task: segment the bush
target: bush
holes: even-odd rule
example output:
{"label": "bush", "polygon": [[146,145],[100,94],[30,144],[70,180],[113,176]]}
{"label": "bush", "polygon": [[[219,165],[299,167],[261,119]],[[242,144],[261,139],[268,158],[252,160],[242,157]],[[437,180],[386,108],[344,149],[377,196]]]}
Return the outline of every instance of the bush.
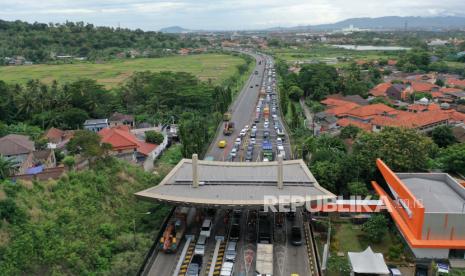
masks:
{"label": "bush", "polygon": [[161,133],[154,131],[146,131],[145,134],[145,140],[147,143],[151,143],[159,145],[159,144],[163,143],[164,137]]}
{"label": "bush", "polygon": [[380,242],[387,231],[387,219],[382,215],[378,214],[373,216],[367,221],[367,222],[363,224],[362,229],[363,230],[366,237],[367,237],[368,241],[375,243],[379,243]]}

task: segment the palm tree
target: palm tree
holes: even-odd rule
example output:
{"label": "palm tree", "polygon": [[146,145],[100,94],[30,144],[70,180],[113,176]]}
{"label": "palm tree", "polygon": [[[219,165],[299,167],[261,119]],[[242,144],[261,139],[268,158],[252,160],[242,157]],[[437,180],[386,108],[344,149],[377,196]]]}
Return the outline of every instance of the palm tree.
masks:
{"label": "palm tree", "polygon": [[11,159],[7,159],[1,156],[0,157],[0,180],[7,179],[12,173],[14,169],[13,166],[14,164]]}

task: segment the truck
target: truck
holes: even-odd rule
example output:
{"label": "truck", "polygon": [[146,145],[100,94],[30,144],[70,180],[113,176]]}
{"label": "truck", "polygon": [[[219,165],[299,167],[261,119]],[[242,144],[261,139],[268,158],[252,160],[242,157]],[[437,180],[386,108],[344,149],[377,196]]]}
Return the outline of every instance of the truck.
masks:
{"label": "truck", "polygon": [[186,228],[187,220],[188,215],[190,211],[190,207],[177,207],[173,216],[169,220],[164,231],[162,236],[159,241],[159,247],[163,252],[168,253],[175,253],[177,250],[180,243],[184,236]]}
{"label": "truck", "polygon": [[273,161],[273,149],[272,145],[269,141],[265,140],[264,142],[263,140],[262,147],[263,159],[266,158],[269,160],[267,161]]}
{"label": "truck", "polygon": [[228,121],[229,122],[225,122],[223,132],[223,134],[228,136],[232,134],[234,131],[234,126],[235,126],[234,122]]}
{"label": "truck", "polygon": [[227,112],[223,114],[223,121],[230,121],[232,117],[232,114],[229,112]]}
{"label": "truck", "polygon": [[265,119],[268,119],[269,118],[270,110],[268,104],[263,110],[263,114]]}
{"label": "truck", "polygon": [[272,276],[273,274],[273,245],[271,244],[263,244],[259,243],[257,244],[256,265],[256,272],[257,276]]}

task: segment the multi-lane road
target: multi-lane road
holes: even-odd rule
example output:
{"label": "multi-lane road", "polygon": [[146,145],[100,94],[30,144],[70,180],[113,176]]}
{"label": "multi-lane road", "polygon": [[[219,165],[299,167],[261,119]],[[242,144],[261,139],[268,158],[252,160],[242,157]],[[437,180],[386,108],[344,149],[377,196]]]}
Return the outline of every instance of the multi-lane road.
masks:
{"label": "multi-lane road", "polygon": [[[288,135],[280,115],[276,78],[273,74],[273,61],[271,57],[260,54],[248,53],[256,59],[256,65],[252,74],[230,108],[231,121],[235,123],[235,131],[226,137],[223,133],[224,122],[219,126],[217,133],[206,154],[217,161],[230,160],[238,162],[244,162],[248,145],[253,146],[253,157],[251,161],[263,161],[262,144],[265,140],[271,144],[274,158],[278,153],[277,130],[276,125],[284,132],[283,143],[286,159],[292,159]],[[293,246],[290,242],[290,230],[293,225],[298,225],[303,229],[302,215],[298,213],[294,219],[285,218],[284,226],[278,227],[272,226],[275,238],[274,243],[274,276],[296,274],[300,276],[313,274],[309,270],[309,263],[306,244],[299,246]],[[246,235],[248,231],[247,219],[250,211],[244,210],[240,218],[241,237],[237,244],[237,256],[234,265],[234,275],[241,276],[255,275],[256,242],[248,241]],[[176,254],[167,254],[160,252],[151,263],[148,275],[161,276],[172,276],[176,266],[179,261],[182,249],[185,244],[183,240]],[[213,255],[216,241],[211,237],[207,244],[200,275],[208,275],[207,267]],[[224,232],[225,225],[222,221],[226,210],[218,210],[213,220],[218,223],[213,224],[213,237],[219,232]],[[231,157],[230,154],[237,137],[241,137],[241,144],[235,157]],[[191,226],[187,233],[198,236],[200,230],[198,226]],[[265,105],[269,107],[270,111],[267,128],[265,126],[265,120],[264,109]],[[256,127],[255,144],[251,144],[252,124]],[[221,140],[225,140],[228,145],[224,148],[219,148],[218,144]],[[245,135],[241,136],[240,132],[247,124],[249,128]],[[275,111],[270,110],[273,106],[277,107]],[[260,119],[256,121],[257,111]],[[258,110],[256,105],[261,102]],[[269,133],[264,137],[265,131]]]}

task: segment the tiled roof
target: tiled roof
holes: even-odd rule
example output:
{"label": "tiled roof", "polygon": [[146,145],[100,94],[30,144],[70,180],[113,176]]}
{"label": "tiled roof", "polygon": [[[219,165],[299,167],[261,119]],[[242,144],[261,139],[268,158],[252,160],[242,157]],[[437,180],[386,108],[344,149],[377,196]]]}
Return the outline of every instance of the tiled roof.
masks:
{"label": "tiled roof", "polygon": [[158,145],[144,142],[146,141],[139,141],[135,135],[130,132],[128,127],[121,126],[116,128],[107,128],[100,130],[99,134],[102,138],[102,142],[111,144],[114,150],[135,149],[142,154],[147,155],[155,149]]}
{"label": "tiled roof", "polygon": [[329,107],[334,107],[343,106],[349,104],[353,104],[352,102],[339,99],[334,98],[332,97],[328,97],[328,98],[320,102],[323,104]]}
{"label": "tiled roof", "polygon": [[465,90],[458,88],[453,88],[443,87],[445,88],[441,88],[439,91],[443,93],[448,93],[461,92]]}
{"label": "tiled roof", "polygon": [[452,86],[460,87],[464,87],[465,89],[465,80],[461,80],[453,78],[449,78],[446,80],[446,84]]}
{"label": "tiled roof", "polygon": [[352,109],[360,107],[359,105],[354,103],[349,102],[344,105],[339,106],[326,110],[326,113],[332,114],[336,116],[341,116],[346,115],[348,111],[352,110]]}
{"label": "tiled roof", "polygon": [[64,132],[63,130],[52,127],[45,133],[45,137],[51,140],[57,140],[55,139],[61,140],[64,134]]}
{"label": "tiled roof", "polygon": [[0,138],[0,155],[12,155],[27,154],[35,150],[34,142],[30,140],[28,136],[14,134],[10,134]]}
{"label": "tiled roof", "polygon": [[387,89],[391,87],[393,85],[390,83],[382,83],[380,84],[379,84],[372,89],[371,89],[369,93],[374,96],[376,97],[380,97],[387,96],[386,91],[387,93]]}
{"label": "tiled roof", "polygon": [[370,132],[372,129],[372,128],[371,124],[349,119],[350,118],[342,118],[337,121],[337,125],[344,127],[351,125],[352,125]]}
{"label": "tiled roof", "polygon": [[382,126],[402,127],[413,128],[417,128],[447,120],[449,119],[449,115],[440,110],[438,111],[428,111],[420,113],[414,113],[404,112],[400,113],[394,118],[389,117],[385,116],[376,116],[372,119],[371,123],[375,125]]}
{"label": "tiled roof", "polygon": [[388,106],[384,104],[378,103],[380,104],[375,104],[359,107],[351,110],[347,112],[348,115],[357,117],[362,118],[367,118],[376,115],[389,114],[397,112],[397,110]]}
{"label": "tiled roof", "polygon": [[424,82],[413,81],[412,83],[411,81],[411,85],[414,91],[421,92],[430,92],[435,88],[439,88],[438,86],[430,83]]}

